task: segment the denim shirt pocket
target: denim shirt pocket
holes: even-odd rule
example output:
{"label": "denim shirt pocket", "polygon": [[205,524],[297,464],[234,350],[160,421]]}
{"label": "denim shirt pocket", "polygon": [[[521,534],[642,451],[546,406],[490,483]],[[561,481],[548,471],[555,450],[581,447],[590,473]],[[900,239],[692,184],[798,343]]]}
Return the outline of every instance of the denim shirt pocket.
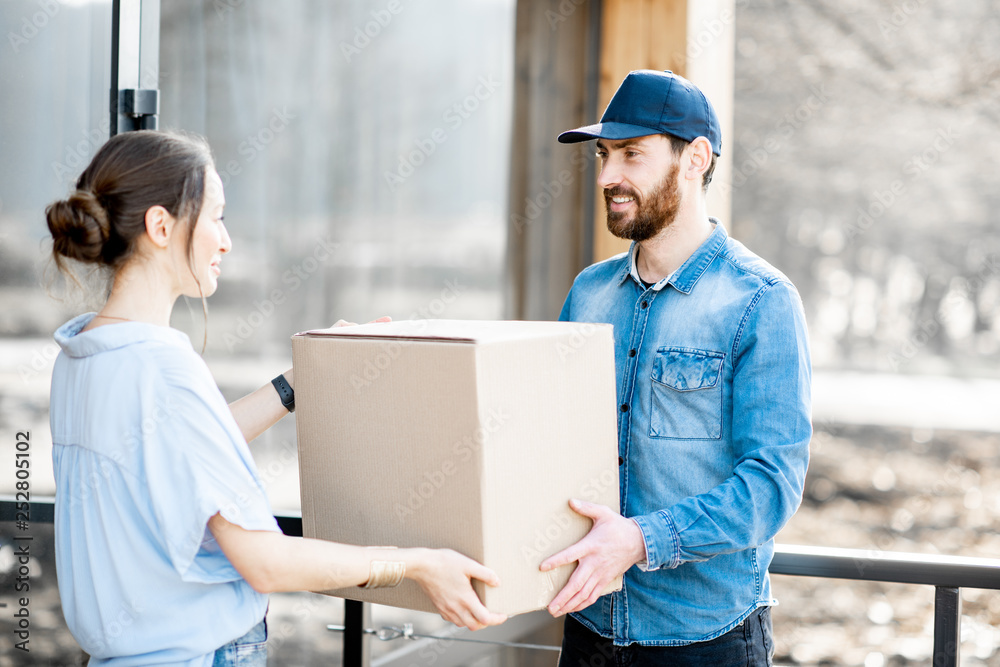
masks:
{"label": "denim shirt pocket", "polygon": [[678,347],[664,347],[657,350],[652,366],[651,381],[650,437],[678,439],[720,439],[722,431],[722,375],[725,353]]}

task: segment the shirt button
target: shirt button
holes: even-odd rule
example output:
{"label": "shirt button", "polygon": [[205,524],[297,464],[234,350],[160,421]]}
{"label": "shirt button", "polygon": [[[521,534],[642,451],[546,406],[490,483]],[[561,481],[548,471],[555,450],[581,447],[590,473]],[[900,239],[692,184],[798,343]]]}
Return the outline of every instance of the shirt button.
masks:
{"label": "shirt button", "polygon": [[628,404],[622,404],[620,408],[623,413],[628,411],[629,407]]}
{"label": "shirt button", "polygon": [[631,357],[635,357],[637,353],[637,350],[635,349],[630,349],[628,353],[628,356]]}
{"label": "shirt button", "polygon": [[619,466],[623,465],[624,461],[623,457],[619,456],[618,459]]}
{"label": "shirt button", "polygon": [[641,309],[646,309],[648,306],[648,302],[646,301],[642,301],[641,304]]}

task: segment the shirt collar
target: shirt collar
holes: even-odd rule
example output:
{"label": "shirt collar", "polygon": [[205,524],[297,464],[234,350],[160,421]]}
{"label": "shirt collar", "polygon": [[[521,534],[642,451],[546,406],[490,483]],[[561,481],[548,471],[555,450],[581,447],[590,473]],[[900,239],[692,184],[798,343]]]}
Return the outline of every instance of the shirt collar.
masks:
{"label": "shirt collar", "polygon": [[183,332],[173,328],[141,322],[124,322],[103,326],[81,333],[82,329],[92,320],[96,313],[91,312],[77,316],[60,327],[54,334],[55,341],[59,344],[65,354],[71,357],[85,357],[140,342],[157,341],[176,346],[191,348],[190,338]]}
{"label": "shirt collar", "polygon": [[[726,230],[719,220],[715,218],[709,218],[715,227],[712,233],[678,269],[652,286],[653,291],[659,291],[668,284],[672,285],[678,291],[689,294],[698,280],[721,250],[728,237]],[[643,283],[639,277],[636,261],[639,246],[638,242],[632,242],[628,252],[628,261],[624,263],[618,281],[619,287],[630,275],[641,287]]]}

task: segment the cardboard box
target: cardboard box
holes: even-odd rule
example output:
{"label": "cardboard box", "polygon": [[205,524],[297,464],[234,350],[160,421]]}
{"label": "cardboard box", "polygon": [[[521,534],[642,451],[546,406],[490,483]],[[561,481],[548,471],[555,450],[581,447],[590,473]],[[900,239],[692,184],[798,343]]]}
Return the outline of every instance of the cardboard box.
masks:
{"label": "cardboard box", "polygon": [[[477,583],[477,592],[489,610],[512,615],[545,607],[568,580],[575,564],[545,574],[537,571],[541,561],[586,535],[592,522],[572,512],[567,503],[571,496],[619,508],[616,394],[611,325],[552,322],[413,320],[304,332],[292,339],[303,524],[304,535],[351,544],[450,547],[493,568],[502,580],[499,589]],[[417,584],[407,579],[399,588],[368,590],[355,588],[326,592],[332,595],[424,611],[436,611]]]}

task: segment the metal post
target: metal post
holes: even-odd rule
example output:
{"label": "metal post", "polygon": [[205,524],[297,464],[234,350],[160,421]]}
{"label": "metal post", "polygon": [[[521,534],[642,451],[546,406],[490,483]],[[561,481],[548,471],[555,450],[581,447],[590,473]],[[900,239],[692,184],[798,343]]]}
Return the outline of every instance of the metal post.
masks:
{"label": "metal post", "polygon": [[364,632],[365,628],[370,627],[371,622],[369,605],[363,602],[349,600],[345,600],[344,622],[343,667],[369,667],[371,659],[370,652],[370,642]]}
{"label": "metal post", "polygon": [[935,609],[933,663],[933,667],[957,667],[960,649],[961,604],[960,588],[937,586],[935,590]]}
{"label": "metal post", "polygon": [[110,119],[110,136],[126,131],[146,129],[157,129],[159,106],[158,78],[159,62],[160,0],[114,0],[112,7],[111,85],[109,105]]}

